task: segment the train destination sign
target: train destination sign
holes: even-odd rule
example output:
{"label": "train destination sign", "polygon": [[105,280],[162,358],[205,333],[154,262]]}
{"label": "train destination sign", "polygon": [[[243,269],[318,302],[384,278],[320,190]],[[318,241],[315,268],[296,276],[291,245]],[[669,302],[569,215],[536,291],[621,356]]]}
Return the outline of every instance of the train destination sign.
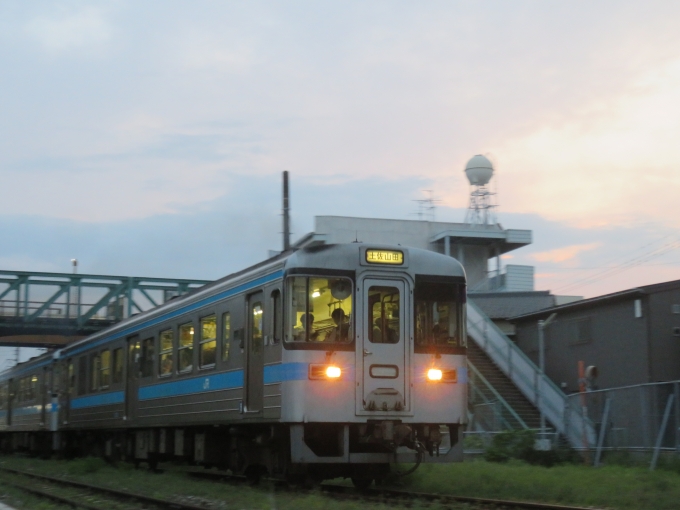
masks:
{"label": "train destination sign", "polygon": [[402,265],[404,262],[404,255],[402,251],[386,250],[372,250],[370,249],[366,251],[366,263],[377,264]]}

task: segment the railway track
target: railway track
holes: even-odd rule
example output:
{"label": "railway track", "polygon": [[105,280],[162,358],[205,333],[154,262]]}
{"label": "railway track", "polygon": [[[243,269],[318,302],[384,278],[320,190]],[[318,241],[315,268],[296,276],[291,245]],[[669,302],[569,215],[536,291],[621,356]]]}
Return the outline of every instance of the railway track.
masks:
{"label": "railway track", "polygon": [[[0,468],[0,473],[9,474],[10,477],[4,476],[0,477],[0,482],[45,499],[74,508],[81,508],[87,510],[102,510],[102,502],[112,509],[121,504],[126,504],[123,508],[130,509],[130,503],[138,504],[140,508],[155,508],[159,510],[206,510],[206,506],[200,506],[157,498],[137,493],[48,476],[7,468]],[[29,478],[41,482],[40,488],[20,482],[21,478]],[[92,501],[92,495],[96,495],[96,501]],[[73,489],[65,492],[64,489]]]}
{"label": "railway track", "polygon": [[[95,495],[107,498],[114,509],[116,502],[133,502],[147,508],[182,510],[206,510],[206,507],[175,501],[156,498],[137,493],[110,488],[7,468],[0,468],[0,473],[5,473],[15,477],[14,481],[5,476],[1,477],[0,481],[36,495],[73,508],[82,508],[86,510],[102,510],[101,500],[96,504],[89,501],[83,494]],[[442,506],[452,506],[464,503],[481,509],[576,510],[595,510],[591,508],[545,503],[470,497],[433,493],[416,492],[379,487],[359,491],[352,487],[333,484],[321,484],[314,489],[338,499],[362,500],[387,504],[391,506],[409,506],[416,502],[425,502]],[[190,470],[185,472],[188,476],[222,482],[243,483],[246,478],[218,471]],[[20,481],[22,477],[40,481],[41,487],[30,486]],[[65,487],[81,491],[76,497],[59,492]],[[293,489],[288,488],[283,490],[302,491],[298,488]],[[276,483],[280,491],[283,484]]]}
{"label": "railway track", "polygon": [[[335,497],[358,499],[368,499],[382,503],[403,504],[412,503],[418,501],[423,501],[440,504],[445,506],[457,503],[467,503],[479,508],[491,508],[539,510],[598,510],[592,507],[584,507],[534,502],[506,500],[449,495],[445,494],[416,492],[389,488],[377,487],[359,491],[353,487],[341,485],[321,483],[316,489]],[[218,472],[194,470],[190,470],[185,473],[194,477],[219,481],[241,482],[246,479],[240,476],[236,476],[223,472]],[[281,483],[278,479],[273,481]]]}

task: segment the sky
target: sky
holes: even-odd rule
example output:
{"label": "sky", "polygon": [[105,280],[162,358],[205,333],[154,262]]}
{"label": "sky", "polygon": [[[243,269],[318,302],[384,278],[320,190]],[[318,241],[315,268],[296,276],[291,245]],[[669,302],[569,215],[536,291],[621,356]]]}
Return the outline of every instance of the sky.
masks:
{"label": "sky", "polygon": [[430,2],[202,1],[115,1],[0,2],[0,270],[70,271],[70,259],[77,258],[82,273],[213,279],[265,258],[267,250],[281,247],[280,172],[290,170],[294,238],[312,230],[315,214],[415,219],[418,201],[433,189],[439,221],[463,221],[470,191],[463,169],[470,156],[483,153],[494,162],[498,221],[506,228],[532,229],[535,243],[505,256],[503,263],[535,265],[537,289],[589,297],[680,277],[680,9],[678,2],[597,1]]}

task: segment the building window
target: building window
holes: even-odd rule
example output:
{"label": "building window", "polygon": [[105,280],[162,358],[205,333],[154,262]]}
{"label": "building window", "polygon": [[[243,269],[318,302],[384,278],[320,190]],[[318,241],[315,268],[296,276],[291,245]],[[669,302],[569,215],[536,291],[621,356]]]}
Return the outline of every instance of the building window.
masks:
{"label": "building window", "polygon": [[160,333],[160,344],[159,375],[162,377],[172,374],[173,368],[173,330],[167,330]]}
{"label": "building window", "polygon": [[229,357],[230,348],[231,342],[231,329],[230,312],[223,313],[223,327],[224,337],[223,335],[222,360],[227,361]]}
{"label": "building window", "polygon": [[575,319],[571,322],[569,341],[569,345],[575,345],[588,343],[592,341],[592,322],[591,317],[586,317]]}
{"label": "building window", "polygon": [[122,382],[123,376],[123,348],[118,348],[113,351],[113,374],[112,383],[115,384]]}
{"label": "building window", "polygon": [[154,351],[154,338],[148,338],[142,341],[141,366],[141,377],[150,377],[153,373]]}
{"label": "building window", "polygon": [[110,378],[111,358],[109,350],[106,350],[101,353],[101,366],[100,370],[101,374],[100,379],[100,388],[107,388],[110,384]]}
{"label": "building window", "polygon": [[673,304],[672,307],[672,313],[675,314],[680,314],[680,304]]}
{"label": "building window", "polygon": [[637,298],[634,302],[634,317],[636,318],[640,318],[642,317],[642,313],[641,300]]}
{"label": "building window", "polygon": [[217,331],[216,316],[212,315],[201,319],[201,335],[199,349],[199,364],[200,368],[204,368],[214,366],[216,359],[216,341]]}
{"label": "building window", "polygon": [[179,372],[190,372],[193,367],[193,350],[194,328],[193,324],[189,323],[180,326],[179,331],[179,341],[178,352]]}

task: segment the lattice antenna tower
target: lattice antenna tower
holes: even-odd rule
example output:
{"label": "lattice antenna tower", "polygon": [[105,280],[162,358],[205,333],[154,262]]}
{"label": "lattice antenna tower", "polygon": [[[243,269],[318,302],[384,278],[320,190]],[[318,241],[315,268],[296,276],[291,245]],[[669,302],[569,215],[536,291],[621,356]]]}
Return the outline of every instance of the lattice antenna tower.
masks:
{"label": "lattice antenna tower", "polygon": [[470,201],[464,222],[473,225],[491,225],[497,223],[495,210],[496,206],[494,199],[495,193],[491,191],[488,185],[493,175],[494,170],[491,161],[482,155],[476,155],[467,162],[465,169],[466,175],[470,184]]}
{"label": "lattice antenna tower", "polygon": [[440,200],[435,198],[434,199],[433,190],[423,190],[423,192],[427,194],[427,198],[414,200],[418,205],[418,210],[415,214],[417,215],[419,220],[423,220],[424,217],[426,220],[435,221],[436,215],[436,204],[440,202]]}

